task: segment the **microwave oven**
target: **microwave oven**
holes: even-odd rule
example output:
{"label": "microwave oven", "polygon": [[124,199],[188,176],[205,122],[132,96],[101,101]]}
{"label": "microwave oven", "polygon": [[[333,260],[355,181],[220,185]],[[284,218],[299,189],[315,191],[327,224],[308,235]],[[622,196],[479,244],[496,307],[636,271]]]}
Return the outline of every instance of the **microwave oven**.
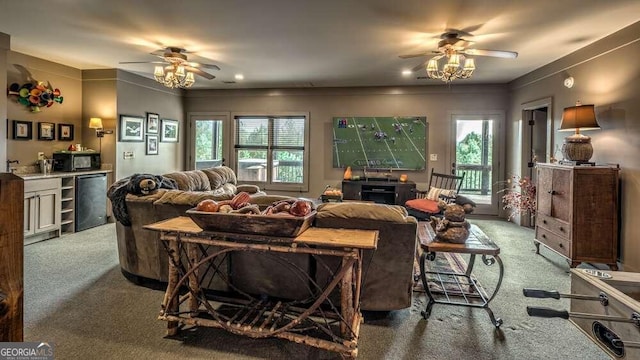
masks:
{"label": "microwave oven", "polygon": [[101,165],[100,153],[93,152],[71,151],[62,151],[60,152],[53,152],[53,158],[54,162],[53,167],[55,171],[61,171],[68,172],[88,170],[95,170],[100,169]]}

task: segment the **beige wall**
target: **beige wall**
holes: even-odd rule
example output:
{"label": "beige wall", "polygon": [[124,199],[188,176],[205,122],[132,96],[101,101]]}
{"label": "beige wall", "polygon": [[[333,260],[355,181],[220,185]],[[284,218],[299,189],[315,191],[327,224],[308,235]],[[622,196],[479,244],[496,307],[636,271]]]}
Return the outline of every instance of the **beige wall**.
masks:
{"label": "beige wall", "polygon": [[[161,119],[165,118],[179,121],[179,135],[180,139],[178,143],[159,143],[159,155],[145,155],[145,142],[117,142],[115,155],[116,161],[116,180],[137,173],[144,173],[161,174],[184,169],[184,147],[186,130],[184,120],[185,112],[183,108],[181,91],[169,89],[164,87],[153,80],[117,69],[117,83],[116,87],[117,99],[117,115],[123,115],[140,116],[146,118],[146,112],[158,113]],[[127,160],[123,159],[123,152],[134,152],[134,158]],[[116,134],[120,131],[118,124]]]}
{"label": "beige wall", "polygon": [[[301,195],[311,197],[318,197],[326,185],[338,186],[342,178],[342,170],[332,168],[332,141],[331,126],[332,118],[339,116],[403,116],[426,115],[429,123],[429,153],[438,153],[438,162],[428,162],[427,169],[433,167],[438,171],[449,171],[451,147],[451,112],[462,112],[507,111],[508,97],[505,86],[497,85],[484,85],[480,86],[462,85],[454,82],[451,86],[390,87],[359,88],[279,89],[229,90],[190,90],[185,93],[185,112],[234,112],[262,114],[297,111],[310,113],[310,191]],[[416,181],[421,188],[426,188],[428,180],[427,171],[413,172],[407,171],[410,180]]]}
{"label": "beige wall", "polygon": [[[560,125],[563,108],[573,106],[578,99],[584,104],[595,104],[597,118],[602,130],[584,132],[591,137],[594,150],[593,162],[620,164],[621,170],[621,230],[622,262],[626,271],[640,271],[640,228],[634,225],[635,217],[638,213],[637,205],[640,201],[640,143],[637,139],[640,135],[640,64],[636,59],[640,51],[640,22],[623,30],[514,81],[510,85],[510,115],[511,121],[507,123],[508,172],[518,173],[520,152],[518,140],[520,115],[522,104],[546,97],[552,97],[553,105],[551,110],[554,121],[553,128],[557,129]],[[565,136],[572,134],[554,131],[554,146],[561,145]],[[568,76],[573,76],[575,80],[574,88],[569,89],[563,86],[563,79]]]}
{"label": "beige wall", "polygon": [[[49,108],[43,107],[40,112],[34,113],[27,107],[16,102],[14,96],[8,98],[7,105],[7,117],[9,121],[9,138],[7,142],[7,158],[20,161],[20,165],[33,165],[37,159],[37,152],[41,151],[51,158],[53,151],[66,150],[71,143],[81,143],[83,139],[81,118],[82,104],[82,83],[80,70],[22,54],[9,50],[7,60],[7,84],[16,83],[21,85],[31,80],[28,76],[35,80],[50,83],[53,88],[59,88],[64,99],[62,104],[55,103]],[[12,140],[12,120],[32,121],[33,125],[32,140],[27,141],[21,140]],[[37,140],[37,128],[38,122],[51,122],[56,124],[56,141],[43,141]],[[74,124],[75,136],[74,141],[58,141],[57,127],[58,123]]]}

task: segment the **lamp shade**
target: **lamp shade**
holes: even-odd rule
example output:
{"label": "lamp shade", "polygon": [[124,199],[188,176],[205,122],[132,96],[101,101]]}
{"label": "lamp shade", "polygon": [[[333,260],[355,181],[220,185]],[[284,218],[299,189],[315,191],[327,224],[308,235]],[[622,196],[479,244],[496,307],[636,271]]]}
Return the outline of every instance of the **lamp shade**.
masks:
{"label": "lamp shade", "polygon": [[596,119],[594,105],[578,105],[570,107],[564,109],[559,131],[569,131],[577,129],[586,130],[601,129]]}
{"label": "lamp shade", "polygon": [[103,127],[101,118],[90,118],[89,128],[96,129],[102,129]]}

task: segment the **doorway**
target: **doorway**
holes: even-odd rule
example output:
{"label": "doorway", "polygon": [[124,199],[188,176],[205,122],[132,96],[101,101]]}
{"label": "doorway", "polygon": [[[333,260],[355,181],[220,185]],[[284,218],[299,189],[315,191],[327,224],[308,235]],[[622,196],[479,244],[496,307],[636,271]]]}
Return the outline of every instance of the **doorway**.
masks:
{"label": "doorway", "polygon": [[[537,163],[543,163],[552,161],[556,155],[553,147],[553,120],[551,112],[552,106],[552,100],[550,97],[522,104],[521,117],[521,137],[522,141],[521,154],[521,162],[520,177],[529,177],[534,184],[537,184],[537,173],[535,167]],[[528,214],[524,214],[520,219],[520,226],[535,227],[535,216]]]}
{"label": "doorway", "polygon": [[189,147],[187,163],[187,168],[191,170],[199,170],[224,165],[228,156],[228,145],[224,141],[231,138],[227,134],[230,128],[229,121],[229,115],[226,113],[193,114],[189,114]]}
{"label": "doorway", "polygon": [[477,204],[474,214],[483,215],[498,215],[499,207],[498,197],[493,185],[500,179],[500,157],[502,152],[498,142],[500,131],[504,117],[504,114],[453,114],[452,119],[454,143],[452,167],[452,173],[459,175],[466,174],[459,194],[470,198]]}

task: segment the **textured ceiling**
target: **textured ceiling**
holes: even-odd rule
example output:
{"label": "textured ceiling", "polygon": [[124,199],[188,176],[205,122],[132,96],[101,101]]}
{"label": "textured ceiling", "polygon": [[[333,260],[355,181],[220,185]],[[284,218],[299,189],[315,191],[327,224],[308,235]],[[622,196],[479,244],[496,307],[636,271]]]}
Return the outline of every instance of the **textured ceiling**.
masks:
{"label": "textured ceiling", "polygon": [[[415,77],[425,75],[424,70],[407,77],[401,75],[401,70],[413,68],[428,58],[399,59],[397,55],[436,50],[440,33],[449,28],[462,29],[474,34],[475,48],[517,51],[518,59],[476,58],[477,70],[471,80],[456,80],[468,83],[502,83],[510,81],[640,20],[640,0],[560,0],[512,1],[452,0],[446,1],[404,0],[400,1],[378,0],[273,0],[195,1],[164,2],[147,0],[65,0],[38,2],[0,0],[0,32],[11,35],[11,50],[81,69],[118,68],[152,78],[153,64],[121,65],[120,61],[153,61],[158,59],[148,53],[165,46],[179,46],[194,52],[188,59],[219,65],[215,80],[197,79],[197,86],[207,88],[362,86],[440,84],[435,80],[420,80]],[[245,79],[234,84],[224,84],[233,80],[236,73],[242,73]]]}

